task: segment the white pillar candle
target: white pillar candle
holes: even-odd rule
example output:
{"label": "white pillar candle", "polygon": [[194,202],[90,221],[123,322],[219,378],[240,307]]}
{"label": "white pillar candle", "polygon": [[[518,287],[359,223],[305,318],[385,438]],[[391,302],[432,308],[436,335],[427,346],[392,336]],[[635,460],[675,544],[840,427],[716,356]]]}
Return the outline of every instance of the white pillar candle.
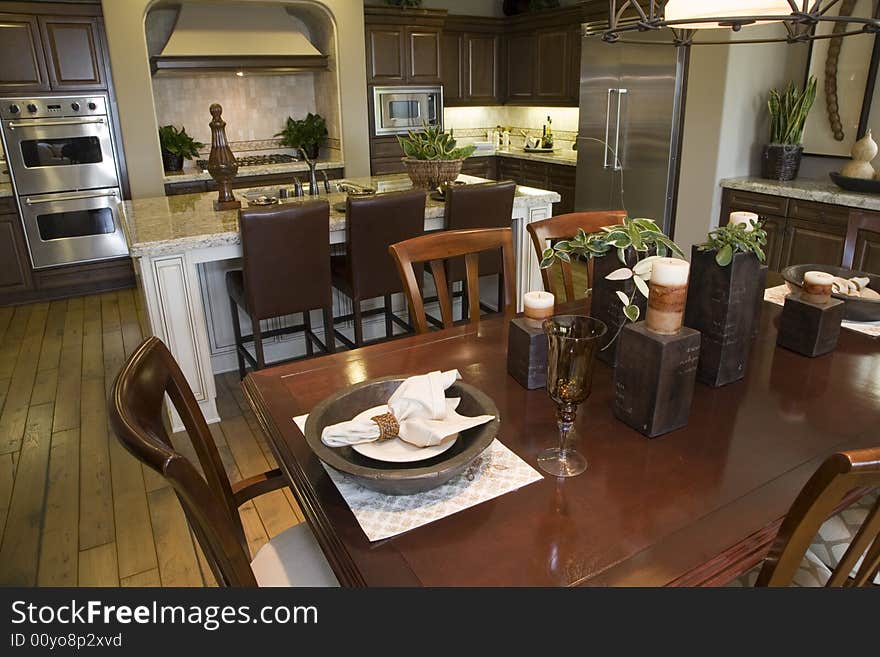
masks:
{"label": "white pillar candle", "polygon": [[686,301],[689,272],[689,262],[674,258],[659,258],[653,261],[649,290],[647,309],[645,320],[646,326],[654,332],[662,334],[677,334],[681,329]]}
{"label": "white pillar candle", "polygon": [[818,271],[808,271],[804,275],[801,297],[802,300],[819,305],[824,305],[830,303],[834,276],[826,272]]}
{"label": "white pillar candle", "polygon": [[555,306],[555,298],[553,294],[542,291],[532,291],[524,294],[523,301],[525,316],[532,319],[543,319],[553,315]]}
{"label": "white pillar candle", "polygon": [[744,211],[736,211],[729,214],[729,224],[731,225],[740,224],[744,226],[746,232],[753,231],[760,217],[756,213]]}

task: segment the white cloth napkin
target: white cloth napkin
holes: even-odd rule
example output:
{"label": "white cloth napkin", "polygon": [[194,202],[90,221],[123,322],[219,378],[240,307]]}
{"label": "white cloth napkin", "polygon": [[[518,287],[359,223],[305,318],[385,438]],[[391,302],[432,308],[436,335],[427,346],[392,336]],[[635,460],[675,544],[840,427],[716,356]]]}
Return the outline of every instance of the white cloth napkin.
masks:
{"label": "white cloth napkin", "polygon": [[[495,416],[487,415],[465,417],[456,412],[461,398],[445,398],[445,390],[462,377],[456,369],[444,372],[437,371],[407,378],[392,395],[387,404],[399,424],[399,438],[409,443],[421,447],[437,445],[447,437],[493,420]],[[362,420],[352,420],[325,427],[322,432],[322,441],[331,448],[376,441],[380,435],[379,425],[367,418]]]}

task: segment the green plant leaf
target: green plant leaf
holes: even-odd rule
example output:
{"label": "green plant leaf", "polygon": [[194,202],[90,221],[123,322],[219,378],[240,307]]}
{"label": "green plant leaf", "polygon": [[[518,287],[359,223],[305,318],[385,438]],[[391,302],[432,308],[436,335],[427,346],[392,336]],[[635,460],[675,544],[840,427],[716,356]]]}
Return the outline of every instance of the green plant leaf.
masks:
{"label": "green plant leaf", "polygon": [[623,281],[631,279],[633,276],[633,271],[628,267],[624,267],[617,269],[606,275],[606,280],[613,281]]}
{"label": "green plant leaf", "polygon": [[631,304],[624,307],[624,314],[630,321],[635,322],[639,319],[640,314],[640,310],[638,306]]}
{"label": "green plant leaf", "polygon": [[542,258],[549,258],[553,257],[554,253],[554,252],[553,248],[549,247],[542,252]]}
{"label": "green plant leaf", "polygon": [[624,306],[625,307],[629,305],[630,305],[630,300],[628,296],[623,292],[618,290],[616,294]]}
{"label": "green plant leaf", "polygon": [[730,244],[726,244],[720,249],[716,253],[715,259],[717,264],[722,267],[725,267],[731,263],[733,255],[733,249]]}
{"label": "green plant leaf", "polygon": [[622,264],[627,265],[626,249],[618,247],[617,250],[618,259]]}
{"label": "green plant leaf", "polygon": [[546,257],[541,260],[540,265],[540,269],[546,269],[552,266],[556,261],[555,257]]}
{"label": "green plant leaf", "polygon": [[556,257],[561,260],[567,263],[571,263],[571,259],[569,254],[563,251],[564,252],[556,252]]}
{"label": "green plant leaf", "polygon": [[649,290],[648,286],[644,280],[639,276],[634,276],[633,280],[638,291],[647,299],[649,295]]}

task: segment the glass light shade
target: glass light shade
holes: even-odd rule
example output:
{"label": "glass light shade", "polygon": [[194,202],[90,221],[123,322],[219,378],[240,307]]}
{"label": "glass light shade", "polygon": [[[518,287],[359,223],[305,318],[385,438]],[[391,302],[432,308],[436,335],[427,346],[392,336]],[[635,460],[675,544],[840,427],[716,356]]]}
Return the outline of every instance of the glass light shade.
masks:
{"label": "glass light shade", "polygon": [[[733,19],[745,16],[786,16],[792,13],[791,5],[785,0],[669,0],[665,7],[664,16],[666,21],[673,21],[706,18],[714,18]],[[683,24],[682,27],[688,29],[710,29],[724,27],[715,22]]]}

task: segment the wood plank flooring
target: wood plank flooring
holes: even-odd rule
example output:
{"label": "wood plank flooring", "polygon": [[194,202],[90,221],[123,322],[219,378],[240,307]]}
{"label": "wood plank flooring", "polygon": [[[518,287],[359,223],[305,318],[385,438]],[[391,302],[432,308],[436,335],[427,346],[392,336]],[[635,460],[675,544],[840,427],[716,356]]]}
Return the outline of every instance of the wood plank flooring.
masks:
{"label": "wood plank flooring", "polygon": [[[208,586],[216,584],[175,496],[162,477],[141,465],[119,445],[108,425],[106,395],[120,366],[144,337],[142,303],[138,291],[128,290],[59,301],[0,309],[0,585],[97,586]],[[256,420],[239,390],[237,374],[217,376],[218,404],[223,421],[210,427],[231,480],[236,481],[276,466]],[[289,491],[275,491],[241,507],[241,515],[252,554],[273,537],[304,518]],[[192,455],[192,448],[184,433],[172,437],[179,451]]]}

